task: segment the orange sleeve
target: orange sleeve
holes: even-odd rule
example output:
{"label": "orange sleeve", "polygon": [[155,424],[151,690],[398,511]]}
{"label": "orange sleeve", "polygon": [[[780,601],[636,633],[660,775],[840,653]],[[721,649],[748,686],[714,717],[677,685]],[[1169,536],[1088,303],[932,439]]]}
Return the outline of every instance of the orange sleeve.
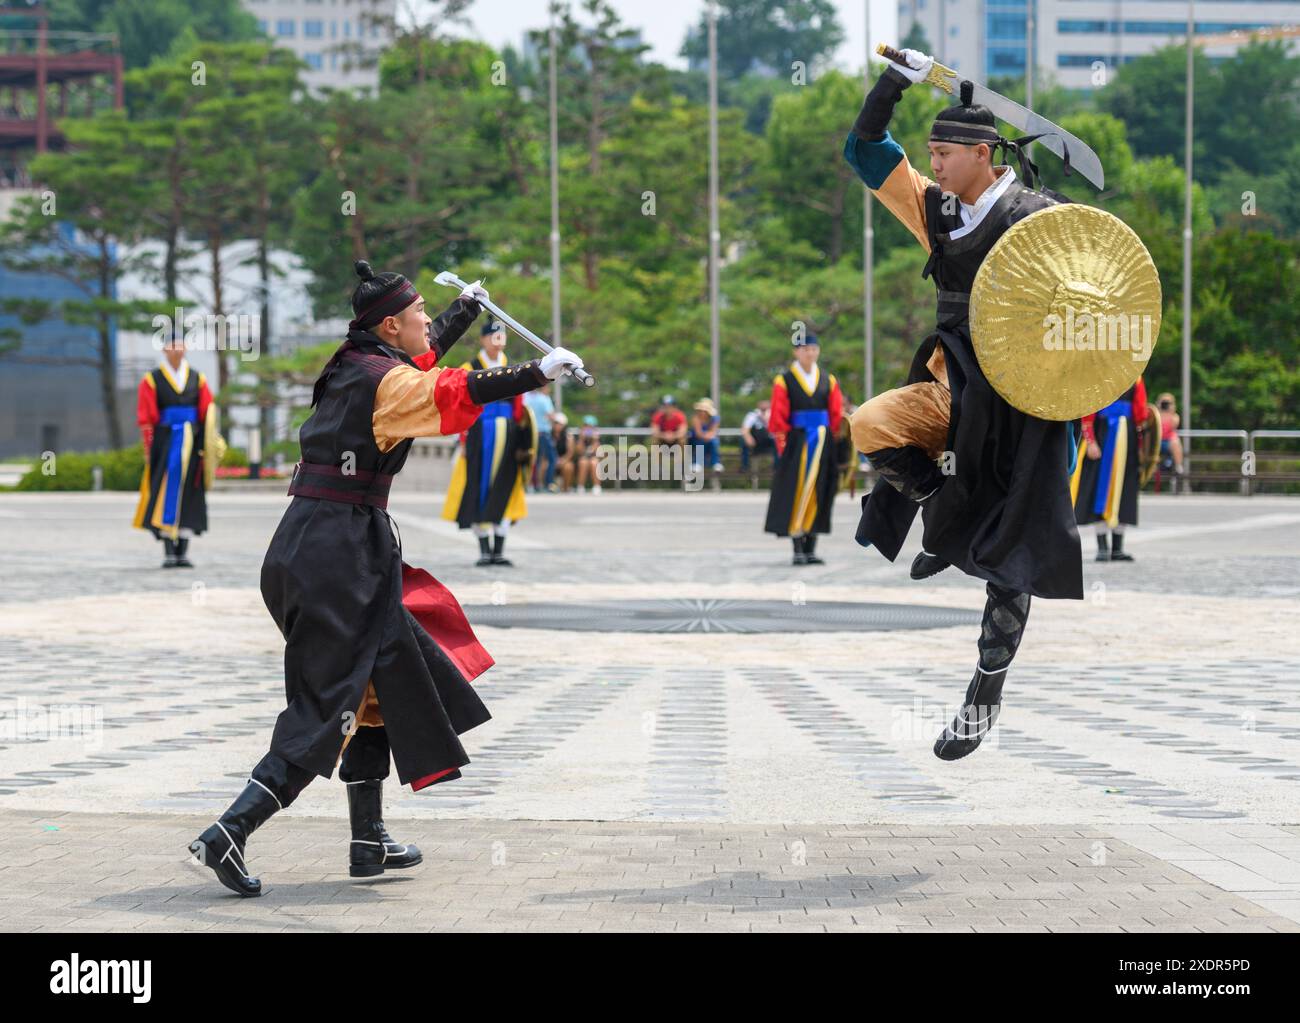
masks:
{"label": "orange sleeve", "polygon": [[872,189],[873,193],[886,208],[911,232],[928,252],[930,248],[925,213],[925,193],[933,182],[914,169],[905,157],[892,170],[879,189]]}
{"label": "orange sleeve", "polygon": [[447,368],[424,371],[412,366],[400,365],[387,372],[378,386],[372,418],[372,429],[381,451],[389,451],[403,439],[454,434],[469,429],[482,409],[468,397],[466,370]]}

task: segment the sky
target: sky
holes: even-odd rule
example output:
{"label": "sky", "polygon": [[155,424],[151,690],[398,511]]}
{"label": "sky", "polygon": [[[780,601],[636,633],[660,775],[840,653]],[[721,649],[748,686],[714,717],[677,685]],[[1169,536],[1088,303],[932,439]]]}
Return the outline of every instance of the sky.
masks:
{"label": "sky", "polygon": [[[685,68],[685,62],[677,54],[689,26],[697,22],[705,7],[704,0],[612,0],[612,5],[626,24],[642,30],[643,40],[652,47],[647,57],[671,67]],[[476,0],[468,12],[471,34],[497,47],[512,45],[518,48],[526,29],[546,25],[548,0]],[[866,0],[833,0],[846,40],[835,56],[835,64],[846,70],[862,68],[865,56],[864,27]],[[872,46],[880,42],[897,43],[897,0],[871,0]]]}

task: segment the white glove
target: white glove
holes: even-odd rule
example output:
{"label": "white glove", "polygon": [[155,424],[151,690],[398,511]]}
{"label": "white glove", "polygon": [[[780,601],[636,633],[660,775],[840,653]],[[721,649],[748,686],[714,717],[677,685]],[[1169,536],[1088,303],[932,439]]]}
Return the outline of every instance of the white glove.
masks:
{"label": "white glove", "polygon": [[894,62],[890,65],[913,84],[918,84],[924,81],[931,70],[934,63],[934,58],[915,49],[905,49],[901,52],[908,62],[909,66],[905,67]]}
{"label": "white glove", "polygon": [[549,379],[553,380],[557,379],[565,372],[566,368],[583,368],[583,360],[575,354],[564,348],[558,346],[540,360],[540,367],[544,375]]}
{"label": "white glove", "polygon": [[483,288],[480,280],[466,286],[461,292],[460,297],[463,298],[472,299],[481,303],[485,301],[489,298],[489,293]]}

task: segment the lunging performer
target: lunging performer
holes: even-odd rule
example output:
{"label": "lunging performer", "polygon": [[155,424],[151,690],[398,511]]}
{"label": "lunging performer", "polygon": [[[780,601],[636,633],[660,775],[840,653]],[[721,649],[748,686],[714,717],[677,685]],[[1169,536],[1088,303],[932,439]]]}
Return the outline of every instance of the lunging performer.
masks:
{"label": "lunging performer", "polygon": [[822,564],[823,560],[815,555],[817,535],[831,531],[831,519],[839,472],[836,445],[844,400],[836,377],[817,366],[820,347],[817,335],[800,332],[793,337],[795,359],[788,368],[774,379],[769,427],[780,455],[774,473],[764,531],[793,538],[793,565]]}
{"label": "lunging performer", "polygon": [[189,846],[226,887],[246,897],[260,895],[261,885],[245,866],[246,841],[256,828],[293,801],[314,776],[330,777],[337,764],[347,789],[351,822],[350,875],[369,876],[421,862],[420,851],[390,839],[382,820],[382,789],[392,755],[400,781],[415,790],[458,777],[468,758],[458,736],[490,718],[470,682],[494,663],[477,641],[455,597],[427,573],[404,564],[399,537],[385,509],[391,480],[400,471],[415,437],[454,434],[469,427],[486,404],[507,401],[583,363],[572,353],[558,347],[544,358],[502,369],[468,371],[432,366],[477,316],[488,293],[471,284],[439,319],[430,322],[415,286],[399,273],[375,274],[367,262],[356,262],[360,282],[352,298],[353,318],[346,338],[315,382],[312,414],[300,431],[301,459],[288,492],[293,498],[270,544],[261,572],[261,595],[285,639],[286,707],[276,722],[269,749],[230,808]]}
{"label": "lunging performer", "polygon": [[[935,181],[917,172],[887,130],[894,108],[908,85],[927,80],[934,59],[907,49],[908,66],[889,65],[872,88],[845,144],[844,157],[876,196],[930,252],[924,275],[932,278],[938,291],[938,329],[923,341],[914,358],[905,386],[879,394],[861,406],[850,420],[855,447],[869,458],[881,478],[865,500],[857,540],[895,560],[919,508],[924,522],[923,547],[911,566],[911,578],[924,579],[952,565],[986,582],[987,597],[975,671],[959,713],[934,744],[934,753],[950,761],[972,753],[996,721],[1007,671],[1021,641],[1032,597],[1082,598],[1079,540],[1069,499],[1070,446],[1066,423],[1033,418],[1013,408],[991,387],[973,353],[967,308],[976,273],[993,244],[1018,220],[1057,202],[1019,179],[1011,166],[993,164],[994,149],[1017,153],[1017,147],[1000,136],[989,108],[965,102],[942,111],[933,123],[928,145]],[[1021,153],[1022,175],[1033,167]]]}

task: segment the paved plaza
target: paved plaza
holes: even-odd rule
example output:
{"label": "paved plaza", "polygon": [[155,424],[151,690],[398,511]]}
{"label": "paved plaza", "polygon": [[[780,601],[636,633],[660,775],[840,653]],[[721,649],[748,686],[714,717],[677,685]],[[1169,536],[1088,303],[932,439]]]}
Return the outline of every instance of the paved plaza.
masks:
{"label": "paved plaza", "polygon": [[267,889],[259,900],[238,900],[188,859],[185,847],[240,791],[283,705],[282,641],[257,592],[260,561],[287,499],[275,489],[211,494],[211,532],[192,543],[193,570],[160,571],[160,544],[130,527],[133,494],[0,494],[0,643],[6,680],[0,746],[0,930],[1133,930],[1300,931],[1300,498],[1144,497],[1130,564],[1095,564],[1085,533],[1085,601],[1034,601],[997,730],[971,758],[944,764],[930,750],[963,693],[973,667],[983,585],[951,570],[920,584],[906,578],[918,531],[894,566],[852,542],[858,503],[841,494],[823,566],[791,567],[789,544],[761,533],[765,494],[638,492],[530,496],[530,513],[506,546],[514,568],[476,569],[476,541],[438,518],[442,495],[403,492],[399,483],[391,509],[409,563],[426,568],[455,591],[498,664],[476,683],[494,719],[463,737],[471,759],[463,778],[414,794],[389,781],[385,804],[390,833],[423,849],[424,865],[367,882],[348,879],[346,795],[338,779],[319,779],[251,839],[247,857]]}

